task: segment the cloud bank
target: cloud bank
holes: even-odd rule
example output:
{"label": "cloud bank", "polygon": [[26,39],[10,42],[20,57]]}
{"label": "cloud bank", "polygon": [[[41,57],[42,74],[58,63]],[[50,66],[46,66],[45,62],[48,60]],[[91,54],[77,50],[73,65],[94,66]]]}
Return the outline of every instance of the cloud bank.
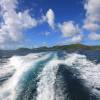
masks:
{"label": "cloud bank", "polygon": [[94,40],[100,40],[100,34],[94,33],[90,33],[92,34],[89,34],[88,38],[89,36],[89,39]]}
{"label": "cloud bank", "polygon": [[23,31],[26,29],[31,28],[37,26],[37,22],[36,19],[32,18],[29,14],[27,10],[23,12],[18,12],[17,14],[16,10],[15,10],[18,3],[18,0],[0,0],[0,3],[2,15],[2,19],[3,19],[1,23],[0,24],[1,28],[0,26],[0,48],[4,48],[8,43],[8,46],[11,42],[12,44],[16,42],[18,42],[21,38],[22,40],[23,35]]}
{"label": "cloud bank", "polygon": [[[100,40],[100,6],[100,0],[86,0],[85,5],[84,3],[84,8],[86,11],[86,16],[84,20],[83,18],[84,24],[80,26],[75,22],[73,20],[65,21],[61,23],[56,23],[56,17],[54,11],[51,9],[48,10],[45,15],[42,16],[40,20],[38,20],[34,18],[30,15],[28,10],[26,10],[22,12],[17,12],[16,9],[18,4],[18,0],[0,0],[0,17],[2,17],[2,21],[0,23],[0,48],[5,48],[5,47],[17,44],[23,39],[24,35],[24,31],[28,29],[33,28],[39,25],[39,24],[48,23],[48,24],[52,31],[53,30],[61,32],[61,37],[65,38],[69,40],[68,42],[71,43],[79,43],[83,40],[84,36],[84,29],[88,31],[89,33],[88,38],[91,40]],[[47,31],[42,33],[44,33],[44,35],[49,36],[50,34],[51,33]],[[10,44],[12,45],[9,45]]]}
{"label": "cloud bank", "polygon": [[99,36],[100,38],[100,33],[96,33],[100,30],[100,0],[86,0],[86,2],[84,6],[84,7],[86,11],[86,19],[84,21],[84,26],[83,27],[89,31],[90,31],[89,38],[95,40],[100,40]]}

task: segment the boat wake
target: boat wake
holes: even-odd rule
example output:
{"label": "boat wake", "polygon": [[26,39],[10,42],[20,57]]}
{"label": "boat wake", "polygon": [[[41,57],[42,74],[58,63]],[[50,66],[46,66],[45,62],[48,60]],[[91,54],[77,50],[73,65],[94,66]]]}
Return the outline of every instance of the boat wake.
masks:
{"label": "boat wake", "polygon": [[49,52],[47,53],[35,53],[29,54],[25,56],[14,56],[8,59],[6,63],[1,65],[0,66],[0,100],[100,100],[100,64],[96,64],[95,62],[88,60],[88,58],[84,55],[79,54],[75,53],[63,53],[62,51],[61,55],[59,52]]}

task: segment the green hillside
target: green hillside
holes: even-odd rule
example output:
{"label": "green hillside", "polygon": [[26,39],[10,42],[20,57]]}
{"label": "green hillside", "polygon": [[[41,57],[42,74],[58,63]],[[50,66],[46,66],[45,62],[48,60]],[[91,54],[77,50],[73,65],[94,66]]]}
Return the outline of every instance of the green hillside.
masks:
{"label": "green hillside", "polygon": [[58,50],[56,51],[61,50],[73,51],[78,50],[100,50],[100,46],[89,46],[81,44],[72,44],[68,45],[57,46],[49,47],[44,47],[46,46],[42,47],[30,49],[28,48],[20,48],[16,50],[21,51],[30,51],[28,50],[35,51],[53,51]]}

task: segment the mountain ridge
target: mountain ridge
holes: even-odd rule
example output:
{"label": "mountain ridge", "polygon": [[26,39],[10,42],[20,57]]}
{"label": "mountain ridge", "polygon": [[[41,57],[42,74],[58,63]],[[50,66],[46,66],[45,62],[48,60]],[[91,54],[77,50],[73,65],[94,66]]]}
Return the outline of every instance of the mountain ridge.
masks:
{"label": "mountain ridge", "polygon": [[25,50],[29,50],[38,51],[45,50],[43,51],[52,50],[100,50],[100,46],[95,45],[95,46],[86,45],[80,44],[72,44],[68,45],[59,45],[50,47],[42,46],[44,47],[32,48],[33,49],[25,48],[19,48],[15,50],[22,50],[20,51]]}

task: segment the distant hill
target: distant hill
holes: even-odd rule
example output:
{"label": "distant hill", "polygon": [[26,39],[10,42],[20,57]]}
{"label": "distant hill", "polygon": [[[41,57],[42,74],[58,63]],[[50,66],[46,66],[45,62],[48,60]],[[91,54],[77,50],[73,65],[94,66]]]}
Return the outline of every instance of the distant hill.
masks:
{"label": "distant hill", "polygon": [[57,46],[52,47],[58,49],[63,50],[100,50],[100,46],[89,46],[81,44],[71,44],[69,45]]}
{"label": "distant hill", "polygon": [[78,51],[82,53],[82,52],[89,51],[93,51],[100,50],[100,46],[89,46],[81,44],[71,44],[69,45],[56,46],[50,47],[42,47],[30,49],[28,48],[19,48],[15,50],[0,50],[0,58],[3,58],[1,57],[6,58],[4,57],[8,58],[14,55],[25,55],[29,53],[37,52],[52,51],[64,51],[71,52]]}
{"label": "distant hill", "polygon": [[53,51],[58,50],[56,51],[65,50],[69,51],[82,50],[100,50],[100,46],[89,46],[81,44],[72,44],[68,45],[57,46],[49,47],[44,47],[46,46],[42,47],[30,49],[28,48],[22,48],[16,49],[20,51],[26,51],[24,50],[28,51],[30,50],[31,51]]}

